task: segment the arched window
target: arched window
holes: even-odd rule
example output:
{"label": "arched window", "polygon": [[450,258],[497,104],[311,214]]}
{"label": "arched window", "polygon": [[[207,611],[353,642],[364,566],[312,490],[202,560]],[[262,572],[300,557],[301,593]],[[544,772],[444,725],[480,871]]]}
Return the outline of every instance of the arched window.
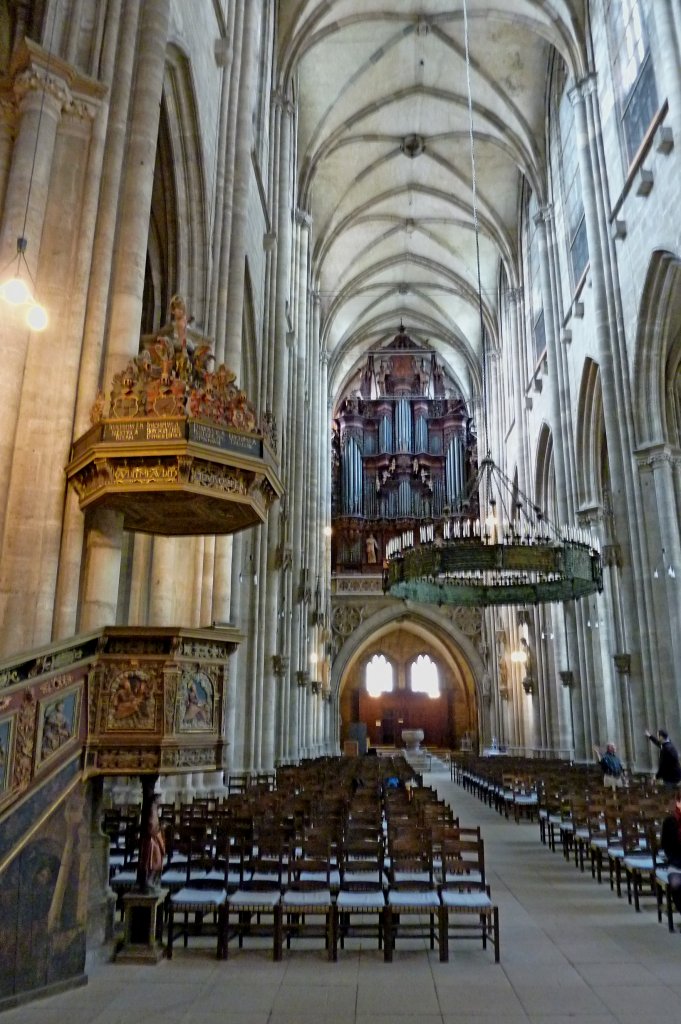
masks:
{"label": "arched window", "polygon": [[367,664],[366,669],[366,689],[369,696],[378,697],[385,692],[392,692],[393,688],[393,668],[391,664],[384,655],[375,654]]}
{"label": "arched window", "polygon": [[569,249],[573,289],[577,286],[586,268],[589,258],[578,158],[574,110],[569,96],[572,83],[567,80],[563,69],[561,69],[562,88],[558,105],[558,151],[561,155],[560,167],[562,179],[562,195],[564,207],[564,220]]}
{"label": "arched window", "polygon": [[417,693],[426,693],[430,697],[434,699],[440,697],[439,675],[437,666],[428,655],[419,655],[417,659],[411,664],[411,691]]}
{"label": "arched window", "polygon": [[546,339],[542,291],[541,290],[538,230],[536,222],[536,218],[539,213],[539,207],[535,193],[531,192],[527,203],[528,259],[529,295],[532,326],[533,352],[533,363],[538,363],[546,349]]}
{"label": "arched window", "polygon": [[617,96],[628,163],[632,161],[657,111],[658,103],[654,72],[650,56],[644,16],[640,0],[609,0],[608,11],[608,26],[615,77]]}

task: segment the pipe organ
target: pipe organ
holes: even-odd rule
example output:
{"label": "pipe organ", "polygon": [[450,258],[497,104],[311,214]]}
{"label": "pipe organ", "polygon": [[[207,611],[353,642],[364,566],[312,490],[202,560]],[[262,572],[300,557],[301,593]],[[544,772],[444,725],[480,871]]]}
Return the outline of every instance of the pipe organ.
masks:
{"label": "pipe organ", "polygon": [[430,525],[435,530],[462,498],[476,470],[476,445],[467,408],[459,387],[431,348],[415,343],[402,328],[390,344],[370,354],[345,389],[337,405],[333,436],[332,549],[333,569],[337,572],[379,571],[389,539],[405,530]]}

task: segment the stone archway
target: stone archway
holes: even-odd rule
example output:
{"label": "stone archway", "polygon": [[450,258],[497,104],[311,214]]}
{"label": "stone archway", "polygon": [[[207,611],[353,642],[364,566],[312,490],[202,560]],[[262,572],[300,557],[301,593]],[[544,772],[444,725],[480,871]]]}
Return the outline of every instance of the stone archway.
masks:
{"label": "stone archway", "polygon": [[[488,695],[485,691],[484,682],[487,670],[474,642],[444,614],[437,609],[405,602],[396,606],[384,607],[358,624],[340,648],[332,666],[331,685],[338,709],[341,744],[348,733],[350,721],[365,722],[370,742],[400,745],[400,727],[425,727],[426,745],[443,746],[458,745],[467,731],[481,747],[491,736]],[[407,677],[409,664],[420,653],[428,653],[437,664],[441,675],[441,700],[436,711],[423,699],[410,692]],[[364,665],[376,653],[383,653],[395,667],[396,691],[392,698],[372,704],[360,690],[364,679]],[[392,738],[386,730],[383,721],[383,713],[393,713]],[[372,720],[367,720],[370,705],[377,710]],[[422,714],[424,721],[410,720]]]}

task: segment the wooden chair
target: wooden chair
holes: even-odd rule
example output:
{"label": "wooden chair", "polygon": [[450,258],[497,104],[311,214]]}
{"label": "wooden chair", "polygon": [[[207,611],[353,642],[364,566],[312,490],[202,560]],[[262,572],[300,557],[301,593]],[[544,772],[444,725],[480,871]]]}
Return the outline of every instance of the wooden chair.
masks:
{"label": "wooden chair", "polygon": [[346,937],[370,935],[377,937],[378,949],[382,949],[385,925],[385,888],[387,881],[384,871],[384,850],[382,837],[373,841],[361,840],[355,844],[346,841],[341,851],[340,886],[336,902],[337,921],[336,926],[337,941],[343,950]]}
{"label": "wooden chair", "polygon": [[[281,929],[288,950],[294,937],[323,937],[329,960],[335,961],[337,957],[336,918],[337,914],[331,891],[331,877],[332,865],[330,844],[328,842],[325,855],[313,856],[309,848],[303,851],[302,856],[291,861],[288,869],[289,881],[285,886],[281,901]],[[316,923],[321,916],[324,924]]]}
{"label": "wooden chair", "polygon": [[170,886],[169,875],[176,870],[185,872],[184,884],[170,893],[168,904],[168,933],[167,958],[172,959],[175,938],[182,935],[184,948],[188,946],[190,934],[199,935],[203,933],[205,919],[211,918],[216,931],[217,941],[217,958],[224,959],[224,918],[227,895],[225,882],[224,851],[221,851],[222,870],[216,876],[212,870],[213,850],[208,839],[208,829],[205,823],[194,822],[182,830],[181,846],[186,852],[186,863],[175,868],[169,868],[162,876],[162,884]]}
{"label": "wooden chair", "polygon": [[440,920],[440,902],[434,879],[432,851],[428,835],[415,829],[411,834],[398,835],[393,839],[389,848],[390,858],[390,877],[385,918],[385,932],[384,959],[389,963],[393,958],[393,953],[398,936],[425,937],[429,938],[431,950],[435,948],[435,932]]}
{"label": "wooden chair", "polygon": [[[495,962],[499,962],[500,956],[499,917],[497,906],[492,902],[490,889],[485,880],[484,849],[482,840],[463,840],[445,845],[442,856],[442,882],[440,888],[440,897],[439,952],[442,963],[449,960],[449,939],[466,939],[472,934],[481,938],[483,949],[486,949],[488,940],[493,943]],[[474,922],[470,921],[471,916],[478,919]]]}
{"label": "wooden chair", "polygon": [[282,913],[281,900],[288,860],[288,850],[280,832],[274,831],[255,835],[251,858],[242,884],[228,895],[223,921],[224,927],[223,949],[226,960],[229,953],[229,942],[236,935],[241,950],[246,936],[268,936],[272,938],[273,959],[277,961],[282,959]]}

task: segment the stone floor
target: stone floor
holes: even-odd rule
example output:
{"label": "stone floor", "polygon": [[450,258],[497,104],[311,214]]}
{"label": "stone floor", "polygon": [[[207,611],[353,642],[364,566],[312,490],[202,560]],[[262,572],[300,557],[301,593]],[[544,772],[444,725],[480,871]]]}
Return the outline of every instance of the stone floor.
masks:
{"label": "stone floor", "polygon": [[657,1018],[668,1024],[681,1023],[681,931],[670,935],[665,924],[659,924],[650,898],[639,915],[605,885],[600,886],[539,844],[537,824],[507,822],[442,776],[426,777],[456,809],[463,823],[482,824],[491,890],[501,909],[501,964],[495,965],[490,951],[484,952],[477,943],[454,943],[449,964],[439,964],[437,952],[398,946],[393,964],[383,964],[381,953],[358,944],[339,953],[338,964],[328,963],[319,949],[285,951],[283,963],[273,963],[265,949],[233,950],[228,962],[216,962],[210,949],[178,949],[173,960],[151,967],[104,963],[91,971],[88,986],[2,1013],[2,1024],[244,1024],[616,1024],[644,1024]]}

